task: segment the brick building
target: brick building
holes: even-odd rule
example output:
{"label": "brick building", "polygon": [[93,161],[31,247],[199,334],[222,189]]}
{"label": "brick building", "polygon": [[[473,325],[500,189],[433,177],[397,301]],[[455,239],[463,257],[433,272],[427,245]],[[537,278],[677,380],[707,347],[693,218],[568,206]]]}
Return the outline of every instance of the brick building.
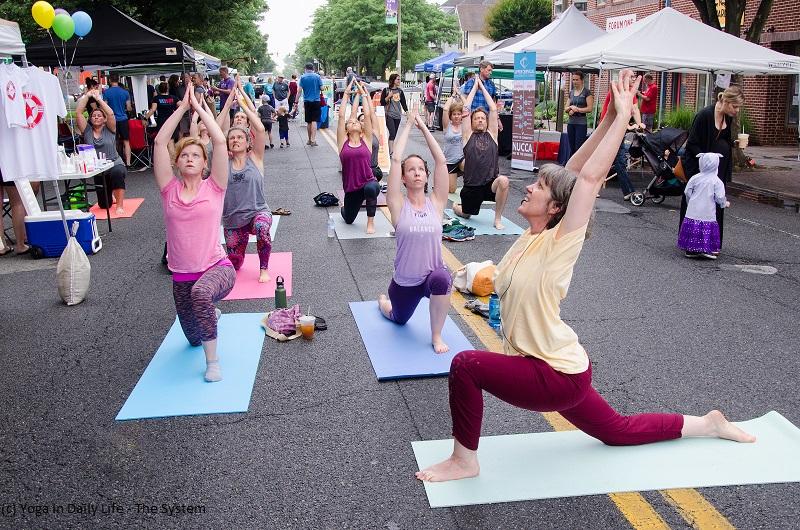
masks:
{"label": "brick building", "polygon": [[[742,84],[746,98],[746,110],[753,127],[751,142],[765,145],[795,145],[798,141],[798,76],[744,76]],[[584,12],[589,20],[606,31],[608,23],[614,28],[631,23],[634,19],[641,20],[666,6],[665,0],[575,0],[576,6]],[[782,0],[774,2],[759,44],[785,54],[800,55],[800,0]],[[697,109],[710,104],[714,81],[711,75],[679,74],[666,74],[666,110],[682,104]],[[700,20],[699,13],[691,0],[673,0],[670,5],[679,12]],[[753,21],[759,2],[748,0],[742,27],[743,34]],[[554,16],[560,13],[565,6],[564,0],[553,0]],[[607,77],[601,80],[601,96],[605,97],[607,89]],[[717,4],[724,8],[724,0],[717,0]],[[567,0],[566,6],[574,2]]]}

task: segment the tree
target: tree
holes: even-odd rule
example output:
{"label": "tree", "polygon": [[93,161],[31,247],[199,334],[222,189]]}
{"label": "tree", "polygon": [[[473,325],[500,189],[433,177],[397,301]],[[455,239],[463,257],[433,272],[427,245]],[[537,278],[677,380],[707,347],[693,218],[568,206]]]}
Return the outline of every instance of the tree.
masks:
{"label": "tree", "polygon": [[[700,15],[702,22],[716,29],[722,30],[737,37],[742,37],[742,22],[747,0],[725,0],[724,29],[720,24],[716,4],[713,0],[692,0]],[[773,0],[752,0],[759,2],[756,14],[744,37],[748,41],[758,44],[766,22],[772,9]],[[746,165],[746,157],[741,149],[735,146],[733,154],[734,162],[738,168]],[[735,116],[732,126],[733,131],[738,131],[740,127],[739,116]],[[734,81],[738,82],[740,76],[734,76]]]}
{"label": "tree", "polygon": [[[315,58],[326,71],[343,70],[348,66],[360,66],[373,73],[381,74],[396,62],[397,42],[397,26],[385,24],[385,0],[331,0],[317,10],[313,17],[311,33],[298,44],[295,55],[299,63]],[[428,43],[457,42],[459,34],[457,21],[454,16],[443,13],[438,7],[423,0],[402,0],[401,10],[402,52],[403,70],[413,65],[413,61],[432,56]]]}
{"label": "tree", "polygon": [[488,10],[485,21],[489,37],[496,41],[511,37],[520,33],[527,32],[534,33],[551,22],[552,3],[547,0],[501,0]]}
{"label": "tree", "polygon": [[[213,0],[198,2],[165,2],[161,0],[113,0],[109,2],[78,0],[60,0],[54,4],[71,12],[81,9],[91,10],[92,5],[110,3],[126,14],[155,30],[168,36],[185,42],[198,49],[220,58],[225,62],[235,67],[254,71],[259,67],[273,68],[274,63],[267,53],[266,37],[260,33],[257,23],[268,10],[267,0]],[[19,22],[24,42],[28,43],[37,41],[47,34],[36,25],[31,16],[31,2],[22,2],[18,0],[0,0],[0,18]]]}
{"label": "tree", "polygon": [[[742,29],[741,25],[748,0],[725,0],[725,9],[724,14],[725,24],[724,28],[720,26],[716,3],[712,0],[692,0],[700,15],[702,22],[716,29],[720,29],[737,37],[741,37]],[[758,2],[758,9],[754,18],[744,37],[748,42],[759,43],[762,31],[772,8],[773,0],[751,0]]]}

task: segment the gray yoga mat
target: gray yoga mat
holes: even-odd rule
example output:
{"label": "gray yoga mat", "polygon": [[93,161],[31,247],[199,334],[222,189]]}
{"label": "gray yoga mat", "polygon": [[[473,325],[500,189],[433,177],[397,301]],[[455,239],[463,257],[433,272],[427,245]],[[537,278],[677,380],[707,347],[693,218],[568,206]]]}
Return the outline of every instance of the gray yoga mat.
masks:
{"label": "gray yoga mat", "polygon": [[360,212],[353,223],[349,225],[345,223],[339,212],[329,214],[329,217],[334,220],[336,234],[339,240],[351,239],[372,238],[379,238],[394,237],[391,233],[394,229],[384,214],[379,210],[375,216],[375,234],[366,234],[367,217],[365,212]]}
{"label": "gray yoga mat", "polygon": [[[478,477],[450,482],[424,483],[431,508],[652,490],[792,482],[800,482],[800,430],[780,414],[773,411],[761,417],[735,424],[757,437],[757,442],[750,444],[710,438],[689,438],[638,446],[618,447],[607,446],[579,431],[570,431],[483,437],[480,442],[479,453],[481,473]],[[446,458],[452,453],[453,439],[411,442],[418,465],[421,470]]]}

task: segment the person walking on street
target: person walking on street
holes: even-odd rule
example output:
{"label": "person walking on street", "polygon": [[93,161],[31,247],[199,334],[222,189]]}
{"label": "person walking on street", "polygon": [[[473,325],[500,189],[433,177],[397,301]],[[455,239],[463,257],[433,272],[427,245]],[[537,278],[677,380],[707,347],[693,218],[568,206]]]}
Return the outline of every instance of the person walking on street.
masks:
{"label": "person walking on street", "polygon": [[[619,180],[621,191],[623,195],[623,200],[629,200],[633,194],[635,190],[630,180],[628,172],[628,153],[630,148],[631,142],[624,137],[620,145],[613,165],[612,170],[616,175]],[[634,103],[631,109],[630,122],[628,127],[628,131],[644,130],[645,127],[641,120],[641,116],[639,110],[637,96],[634,95],[633,100]],[[612,92],[608,91],[602,108],[600,120],[602,120],[611,106],[612,96]],[[633,83],[635,79],[631,78],[630,82]]]}
{"label": "person walking on street", "polygon": [[400,85],[400,77],[398,73],[392,73],[389,77],[388,86],[382,90],[380,98],[380,104],[385,107],[386,122],[389,135],[388,142],[389,156],[393,153],[394,142],[399,129],[402,116],[408,109],[405,94]]}
{"label": "person walking on street", "polygon": [[283,75],[279,74],[273,86],[273,93],[276,103],[274,106],[276,109],[282,107],[286,108],[287,112],[289,111],[289,104],[288,100],[289,96],[289,84],[285,80]]}
{"label": "person walking on street", "polygon": [[272,126],[277,116],[276,111],[269,103],[269,98],[265,95],[261,95],[261,104],[257,111],[261,121],[265,128],[266,133],[268,137],[268,144],[265,148],[274,148],[272,137]]}
{"label": "person walking on street", "polygon": [[642,122],[649,131],[652,131],[654,126],[654,117],[657,110],[658,97],[657,88],[652,74],[648,73],[643,77],[643,86],[638,95],[642,102],[640,110],[642,118]]}
{"label": "person walking on street", "polygon": [[289,83],[289,98],[288,96],[289,111],[292,119],[296,118],[297,110],[297,100],[298,88],[297,77],[296,73],[291,75],[291,80]]}
{"label": "person walking on street", "polygon": [[681,225],[678,241],[678,248],[684,250],[688,258],[704,257],[710,259],[716,259],[721,247],[719,226],[716,221],[716,208],[728,208],[729,204],[726,199],[724,185],[717,173],[721,155],[717,153],[705,153],[698,155],[700,172],[689,179],[684,192],[688,204],[686,214]]}
{"label": "person walking on street", "polygon": [[629,84],[632,72],[626,69],[611,86],[614,101],[606,117],[564,168],[550,164],[541,167],[536,183],[530,184],[518,211],[531,226],[509,250],[498,265],[494,286],[501,300],[503,353],[465,350],[454,356],[449,373],[449,398],[454,435],[453,452],[448,459],[415,473],[419,480],[434,482],[454,480],[477,476],[480,472],[477,453],[483,416],[483,390],[508,403],[533,411],[557,411],[580,430],[608,445],[619,446],[644,444],[687,437],[715,437],[746,443],[754,442],[756,438],[732,424],[716,409],[703,416],[655,413],[623,416],[613,409],[593,387],[591,363],[575,332],[559,317],[560,303],[565,297],[587,233],[597,194],[626,131],[639,81]]}
{"label": "person walking on street", "polygon": [[580,71],[576,71],[571,74],[572,84],[572,89],[570,93],[569,105],[566,110],[569,115],[567,127],[568,138],[570,147],[570,153],[576,153],[587,138],[587,121],[586,114],[592,111],[594,104],[594,97],[589,90],[585,87],[584,74]]}
{"label": "person walking on street", "polygon": [[298,99],[303,98],[305,120],[307,125],[307,134],[308,138],[307,145],[312,146],[317,146],[316,138],[317,128],[317,124],[321,117],[320,93],[322,88],[322,78],[314,71],[312,62],[305,65],[305,72],[301,77],[299,82]]}
{"label": "person walking on street", "polygon": [[431,130],[433,130],[435,116],[438,91],[437,80],[435,74],[431,74],[426,85],[425,94],[425,106],[427,127]]}
{"label": "person walking on street", "polygon": [[124,161],[126,167],[131,166],[131,155],[130,136],[128,118],[128,112],[132,112],[130,93],[125,89],[119,85],[119,75],[113,72],[109,77],[110,86],[103,94],[102,98],[106,101],[113,111],[114,117],[116,124],[116,135],[122,140]]}
{"label": "person walking on street", "polygon": [[[221,79],[214,91],[215,94],[219,95],[220,99],[220,108],[222,109],[225,105],[229,97],[231,97],[234,90],[235,82],[229,75],[229,68],[223,65],[219,70]],[[235,109],[232,105],[228,107],[229,111],[229,117],[232,121]]]}

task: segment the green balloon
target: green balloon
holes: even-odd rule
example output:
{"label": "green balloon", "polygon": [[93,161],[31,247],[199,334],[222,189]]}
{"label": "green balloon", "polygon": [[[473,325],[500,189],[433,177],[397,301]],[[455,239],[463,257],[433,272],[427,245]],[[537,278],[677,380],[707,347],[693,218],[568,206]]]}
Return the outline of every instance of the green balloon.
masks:
{"label": "green balloon", "polygon": [[74,22],[68,14],[61,13],[56,15],[53,21],[52,28],[58,37],[65,41],[72,37],[74,33]]}

